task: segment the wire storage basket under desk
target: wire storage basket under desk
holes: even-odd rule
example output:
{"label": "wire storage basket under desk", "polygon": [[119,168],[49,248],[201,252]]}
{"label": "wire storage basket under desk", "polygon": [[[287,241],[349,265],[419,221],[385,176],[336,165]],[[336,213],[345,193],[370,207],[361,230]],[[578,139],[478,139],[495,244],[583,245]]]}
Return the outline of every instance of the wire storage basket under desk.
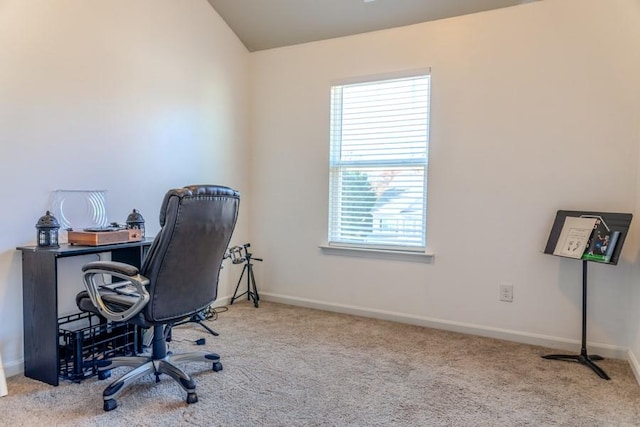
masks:
{"label": "wire storage basket under desk", "polygon": [[79,382],[84,379],[98,374],[98,361],[118,356],[131,356],[136,354],[139,342],[138,328],[134,325],[123,323],[106,322],[95,314],[86,312],[62,317],[58,319],[59,376],[64,379]]}

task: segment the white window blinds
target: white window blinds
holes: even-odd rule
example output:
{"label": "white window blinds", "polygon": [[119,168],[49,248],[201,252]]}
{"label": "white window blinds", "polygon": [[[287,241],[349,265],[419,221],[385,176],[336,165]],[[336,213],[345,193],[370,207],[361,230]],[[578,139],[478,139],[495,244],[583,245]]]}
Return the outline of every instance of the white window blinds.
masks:
{"label": "white window blinds", "polygon": [[426,242],[426,184],[428,152],[430,76],[427,72],[415,76],[332,86],[331,97],[330,164],[329,244],[343,244],[369,248],[408,250],[424,250]]}

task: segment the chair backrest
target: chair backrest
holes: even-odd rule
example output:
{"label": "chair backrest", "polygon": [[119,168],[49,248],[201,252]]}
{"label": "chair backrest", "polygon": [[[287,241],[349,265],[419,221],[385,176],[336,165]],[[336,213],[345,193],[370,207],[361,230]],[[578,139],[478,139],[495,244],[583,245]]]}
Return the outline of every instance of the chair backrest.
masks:
{"label": "chair backrest", "polygon": [[150,280],[149,286],[150,300],[144,311],[144,317],[151,323],[162,323],[177,320],[207,307],[216,299],[220,269],[237,219],[240,197],[238,192],[228,187],[207,185],[196,185],[168,191],[164,198],[160,212],[160,221],[161,229],[151,246],[141,269],[141,274]]}

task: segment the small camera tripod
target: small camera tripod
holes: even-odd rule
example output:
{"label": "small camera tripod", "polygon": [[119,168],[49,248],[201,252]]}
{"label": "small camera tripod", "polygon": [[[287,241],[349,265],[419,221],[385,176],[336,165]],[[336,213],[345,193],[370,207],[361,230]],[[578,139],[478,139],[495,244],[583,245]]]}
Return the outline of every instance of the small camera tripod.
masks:
{"label": "small camera tripod", "polygon": [[[253,258],[251,253],[247,251],[251,244],[247,243],[242,246],[236,246],[229,249],[229,254],[233,264],[240,264],[245,263],[233,296],[231,299],[230,304],[231,306],[235,300],[246,294],[248,301],[252,299],[256,308],[259,308],[259,297],[254,276],[252,260],[261,262],[264,260],[260,258]],[[245,273],[247,273],[247,291],[239,295],[237,293]]]}

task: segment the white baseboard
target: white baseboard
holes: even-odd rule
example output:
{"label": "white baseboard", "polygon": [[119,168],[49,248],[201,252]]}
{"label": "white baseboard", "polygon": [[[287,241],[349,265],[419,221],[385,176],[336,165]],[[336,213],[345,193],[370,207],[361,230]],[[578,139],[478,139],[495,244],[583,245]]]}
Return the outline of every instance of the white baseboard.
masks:
{"label": "white baseboard", "polygon": [[[552,348],[572,352],[579,354],[581,345],[580,340],[572,340],[556,337],[519,331],[484,326],[395,312],[341,304],[331,303],[270,293],[261,292],[260,297],[266,301],[274,302],[354,315],[392,321],[469,334]],[[598,354],[607,358],[628,360],[629,354],[628,348],[589,342],[589,353]]]}
{"label": "white baseboard", "polygon": [[638,383],[640,384],[640,363],[634,353],[630,350],[628,352],[627,358],[633,373]]}
{"label": "white baseboard", "polygon": [[24,372],[24,361],[22,359],[14,361],[4,361],[4,364],[3,364],[5,376],[8,378],[17,375],[22,375]]}

